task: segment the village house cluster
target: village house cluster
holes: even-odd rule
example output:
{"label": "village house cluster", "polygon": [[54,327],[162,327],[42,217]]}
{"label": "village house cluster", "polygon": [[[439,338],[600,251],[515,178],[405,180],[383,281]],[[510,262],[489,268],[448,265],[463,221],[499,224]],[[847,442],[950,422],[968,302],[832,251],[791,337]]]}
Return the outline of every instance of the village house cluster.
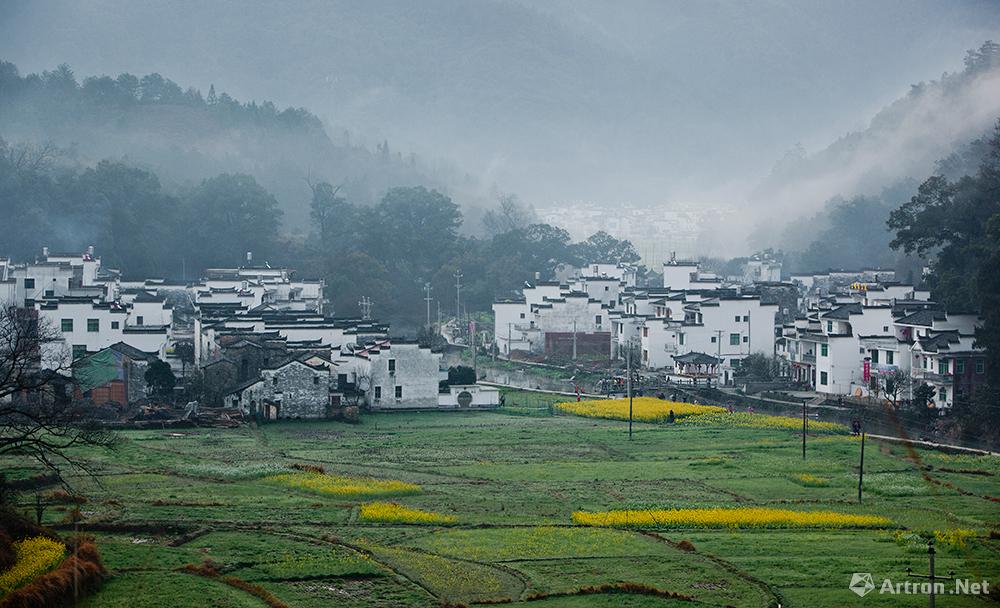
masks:
{"label": "village house cluster", "polygon": [[929,292],[895,281],[892,271],[864,271],[857,273],[835,273],[793,276],[792,280],[801,286],[804,294],[802,309],[792,322],[783,323],[776,353],[792,377],[817,392],[830,395],[875,396],[897,400],[910,399],[916,387],[925,384],[935,389],[934,404],[940,408],[952,408],[957,398],[972,395],[985,380],[985,352],[974,345],[974,331],[983,321],[976,313],[947,313],[931,300]]}
{"label": "village house cluster", "polygon": [[503,356],[515,358],[548,357],[607,357],[613,360],[632,355],[634,365],[666,374],[667,378],[675,382],[733,384],[745,359],[755,353],[771,359],[778,375],[796,382],[800,388],[827,395],[886,396],[887,385],[898,400],[911,398],[914,387],[923,383],[935,388],[935,405],[940,408],[952,407],[957,396],[970,395],[985,378],[985,353],[974,346],[973,332],[981,320],[976,314],[947,314],[929,298],[929,292],[896,281],[892,270],[835,271],[796,275],[782,281],[781,261],[768,254],[755,254],[744,263],[741,275],[722,277],[703,270],[697,262],[672,259],[662,264],[662,286],[638,286],[634,265],[598,263],[576,268],[557,268],[557,281],[526,283],[519,297],[496,300],[493,306],[496,321],[495,350]]}
{"label": "village house cluster", "polygon": [[118,272],[104,267],[91,246],[85,253],[61,254],[44,249],[34,262],[17,264],[0,257],[0,302],[36,316],[40,327],[52,328],[54,339],[43,342],[42,364],[72,377],[77,397],[100,403],[134,404],[151,396],[144,374],[156,361],[166,362],[175,376],[197,381],[203,405],[229,407],[256,419],[313,418],[356,415],[357,408],[386,409],[493,406],[498,402],[497,390],[477,385],[440,387],[447,374],[441,368],[441,354],[416,343],[389,337],[389,326],[370,319],[332,316],[326,309],[323,280],[298,279],[290,269],[253,264],[249,252],[244,267],[207,269],[199,282],[173,283],[157,279],[124,281]]}

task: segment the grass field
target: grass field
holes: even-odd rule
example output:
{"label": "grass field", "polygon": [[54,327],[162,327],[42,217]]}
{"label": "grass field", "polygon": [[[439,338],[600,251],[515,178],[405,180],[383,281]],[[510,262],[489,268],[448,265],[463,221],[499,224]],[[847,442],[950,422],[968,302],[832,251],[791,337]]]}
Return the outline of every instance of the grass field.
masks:
{"label": "grass field", "polygon": [[[853,571],[871,572],[876,580],[904,581],[906,568],[927,571],[926,540],[938,532],[938,571],[1000,583],[1000,541],[989,534],[1000,527],[1000,503],[988,499],[999,494],[1000,459],[920,451],[915,464],[900,446],[867,442],[864,503],[856,504],[859,441],[845,434],[810,437],[808,460],[801,460],[801,436],[783,429],[637,423],[631,442],[621,421],[548,414],[528,408],[530,415],[495,413],[426,413],[369,415],[358,425],[324,422],[286,423],[232,430],[128,431],[116,453],[82,451],[98,477],[72,480],[86,500],[81,528],[91,528],[113,576],[85,607],[265,606],[263,599],[225,580],[227,576],[261,587],[289,607],[467,605],[502,601],[535,608],[635,606],[926,606],[927,597],[871,594],[861,599],[847,588]],[[741,507],[882,516],[892,523],[872,528],[693,526],[684,524],[601,527],[573,525],[573,512],[715,509]],[[404,482],[404,491],[382,501],[447,517],[446,525],[424,521],[377,523],[358,515],[372,495],[324,492],[318,483],[283,483],[294,465],[320,465],[336,483]],[[941,597],[937,606],[987,606],[981,598]],[[214,577],[198,576],[180,568],[207,562],[220,573]],[[44,516],[53,525],[67,516],[68,507],[49,507]],[[2,464],[12,478],[35,472],[9,461]]]}

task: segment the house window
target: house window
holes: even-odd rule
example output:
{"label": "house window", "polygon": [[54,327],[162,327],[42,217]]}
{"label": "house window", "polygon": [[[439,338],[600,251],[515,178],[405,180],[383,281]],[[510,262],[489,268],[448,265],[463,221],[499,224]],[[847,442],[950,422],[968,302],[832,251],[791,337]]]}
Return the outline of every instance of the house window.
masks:
{"label": "house window", "polygon": [[596,315],[595,318],[595,324],[599,326],[602,324],[602,315]]}
{"label": "house window", "polygon": [[401,386],[395,386],[395,398],[398,399],[402,399],[403,395],[403,387]]}
{"label": "house window", "polygon": [[820,373],[820,384],[824,386],[828,384],[828,373],[824,371]]}
{"label": "house window", "polygon": [[886,354],[886,362],[889,366],[894,364],[894,352],[892,351],[887,351]]}
{"label": "house window", "polygon": [[648,327],[643,327],[643,334],[642,332],[643,337],[648,337]]}
{"label": "house window", "polygon": [[828,344],[821,344],[820,347],[820,352],[821,356],[825,357],[828,356]]}
{"label": "house window", "polygon": [[947,360],[942,360],[938,362],[938,372],[940,375],[944,375],[948,374],[949,370],[949,366]]}
{"label": "house window", "polygon": [[743,336],[743,343],[749,343],[749,336]]}
{"label": "house window", "polygon": [[27,289],[34,289],[35,287],[35,279],[33,278],[25,278],[24,281],[24,288]]}
{"label": "house window", "polygon": [[77,344],[72,346],[72,358],[75,360],[85,356],[87,352],[86,345],[81,345]]}
{"label": "house window", "polygon": [[44,294],[46,298],[53,298],[55,294],[54,295],[54,290],[46,290]]}
{"label": "house window", "polygon": [[604,289],[606,292],[609,291],[609,286],[604,286]]}
{"label": "house window", "polygon": [[740,322],[740,316],[738,315],[737,314],[734,318],[734,322]]}
{"label": "house window", "polygon": [[940,399],[943,403],[947,401],[947,389],[943,387],[939,389],[939,395]]}
{"label": "house window", "polygon": [[319,376],[314,376],[313,379],[313,385],[319,385]]}
{"label": "house window", "polygon": [[730,336],[730,345],[732,346],[739,345],[740,343],[740,335],[737,333],[731,333]]}
{"label": "house window", "polygon": [[985,373],[985,362],[982,360],[977,360],[976,363],[976,374],[981,374]]}
{"label": "house window", "polygon": [[87,319],[87,332],[100,332],[100,326],[99,319]]}
{"label": "house window", "polygon": [[965,373],[965,361],[963,360],[958,360],[960,361],[956,361],[956,373],[957,375],[961,375]]}
{"label": "house window", "polygon": [[876,349],[872,349],[871,352],[871,362],[874,363],[879,363],[879,351]]}
{"label": "house window", "polygon": [[883,332],[886,333],[887,333],[889,329],[888,326],[883,326]]}
{"label": "house window", "polygon": [[276,376],[275,375],[272,379],[272,385],[276,387],[277,385],[278,387],[278,377]]}
{"label": "house window", "polygon": [[523,313],[520,313],[520,318],[523,319],[525,318],[525,313],[521,312]]}
{"label": "house window", "polygon": [[347,374],[338,374],[337,379],[338,386],[342,388],[347,384]]}
{"label": "house window", "polygon": [[111,321],[111,329],[119,329],[120,326],[119,321]]}
{"label": "house window", "polygon": [[388,371],[391,373],[395,373],[396,369],[396,361],[393,359],[389,359],[388,362]]}
{"label": "house window", "polygon": [[717,342],[717,336],[712,336],[711,339],[711,343],[713,343],[713,344]]}
{"label": "house window", "polygon": [[376,386],[374,390],[374,396],[375,400],[380,400],[382,391],[381,390],[382,386]]}
{"label": "house window", "polygon": [[828,333],[832,333],[833,331],[833,322],[831,321],[827,321],[827,331]]}
{"label": "house window", "polygon": [[744,315],[743,318],[743,322],[744,322],[748,323],[750,319],[749,315]]}
{"label": "house window", "polygon": [[144,317],[142,316],[137,316],[136,320],[136,324],[140,326],[144,325]]}
{"label": "house window", "polygon": [[61,319],[61,331],[65,333],[73,331],[74,324],[73,323],[73,319]]}
{"label": "house window", "polygon": [[684,333],[679,333],[678,335],[679,339],[679,344],[684,346],[686,338],[686,334]]}

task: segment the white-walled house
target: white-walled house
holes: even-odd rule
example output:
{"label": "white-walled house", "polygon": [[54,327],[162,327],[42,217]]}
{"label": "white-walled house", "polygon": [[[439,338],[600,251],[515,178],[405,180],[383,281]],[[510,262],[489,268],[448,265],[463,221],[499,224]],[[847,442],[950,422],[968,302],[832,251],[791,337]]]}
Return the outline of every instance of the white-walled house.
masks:
{"label": "white-walled house", "polygon": [[647,318],[641,329],[641,357],[644,366],[653,369],[674,368],[674,355],[689,353],[704,353],[720,359],[723,372],[737,368],[741,360],[753,353],[773,354],[775,346],[774,318],[779,305],[762,303],[759,297],[722,292],[717,295],[703,294],[688,294],[690,302],[670,301],[669,314]]}
{"label": "white-walled house", "polygon": [[371,409],[380,410],[436,408],[439,404],[439,383],[448,376],[441,368],[442,355],[416,343],[393,339],[378,342],[364,347],[346,351],[336,358],[337,373],[345,375],[348,382],[364,393],[366,403]]}
{"label": "white-walled house", "polygon": [[163,358],[169,339],[169,325],[150,325],[140,326],[130,325],[131,309],[119,303],[107,303],[84,298],[63,298],[46,301],[36,305],[40,321],[57,330],[62,340],[49,346],[50,350],[59,349],[65,351],[68,362],[121,342],[144,352]]}

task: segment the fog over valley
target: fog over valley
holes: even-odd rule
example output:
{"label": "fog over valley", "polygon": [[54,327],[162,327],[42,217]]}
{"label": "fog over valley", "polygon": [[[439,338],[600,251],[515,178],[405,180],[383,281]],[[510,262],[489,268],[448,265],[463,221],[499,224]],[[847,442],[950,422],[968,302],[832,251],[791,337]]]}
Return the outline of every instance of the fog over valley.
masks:
{"label": "fog over valley", "polygon": [[[0,56],[25,74],[69,64],[77,76],[156,73],[207,96],[210,86],[243,102],[270,100],[278,107],[303,107],[320,118],[329,141],[221,130],[164,108],[139,120],[102,118],[99,128],[69,119],[36,121],[0,112],[7,140],[46,139],[74,150],[80,163],[125,157],[156,169],[162,179],[184,185],[223,170],[252,173],[277,196],[286,214],[286,230],[306,231],[308,179],[342,183],[353,200],[374,200],[387,186],[419,183],[445,190],[472,215],[462,229],[476,234],[480,211],[495,204],[497,192],[512,193],[550,218],[561,213],[563,226],[580,239],[589,228],[566,210],[589,205],[612,211],[617,207],[649,209],[655,218],[695,212],[700,219],[670,225],[699,237],[674,247],[686,255],[736,255],[761,246],[779,246],[779,223],[762,216],[811,216],[831,197],[876,193],[902,178],[918,179],[959,144],[985,133],[1000,110],[1000,89],[995,71],[951,85],[931,82],[963,70],[963,55],[1000,31],[1000,8],[990,1],[811,3],[807,12],[801,2],[629,2],[627,11],[601,1],[554,1],[296,2],[293,8],[265,2],[78,2],[9,0],[0,7]],[[387,170],[362,161],[356,147],[381,156],[383,143],[394,166]],[[612,234],[644,243],[641,231],[623,222]],[[650,243],[640,248],[657,258],[672,247]]]}

